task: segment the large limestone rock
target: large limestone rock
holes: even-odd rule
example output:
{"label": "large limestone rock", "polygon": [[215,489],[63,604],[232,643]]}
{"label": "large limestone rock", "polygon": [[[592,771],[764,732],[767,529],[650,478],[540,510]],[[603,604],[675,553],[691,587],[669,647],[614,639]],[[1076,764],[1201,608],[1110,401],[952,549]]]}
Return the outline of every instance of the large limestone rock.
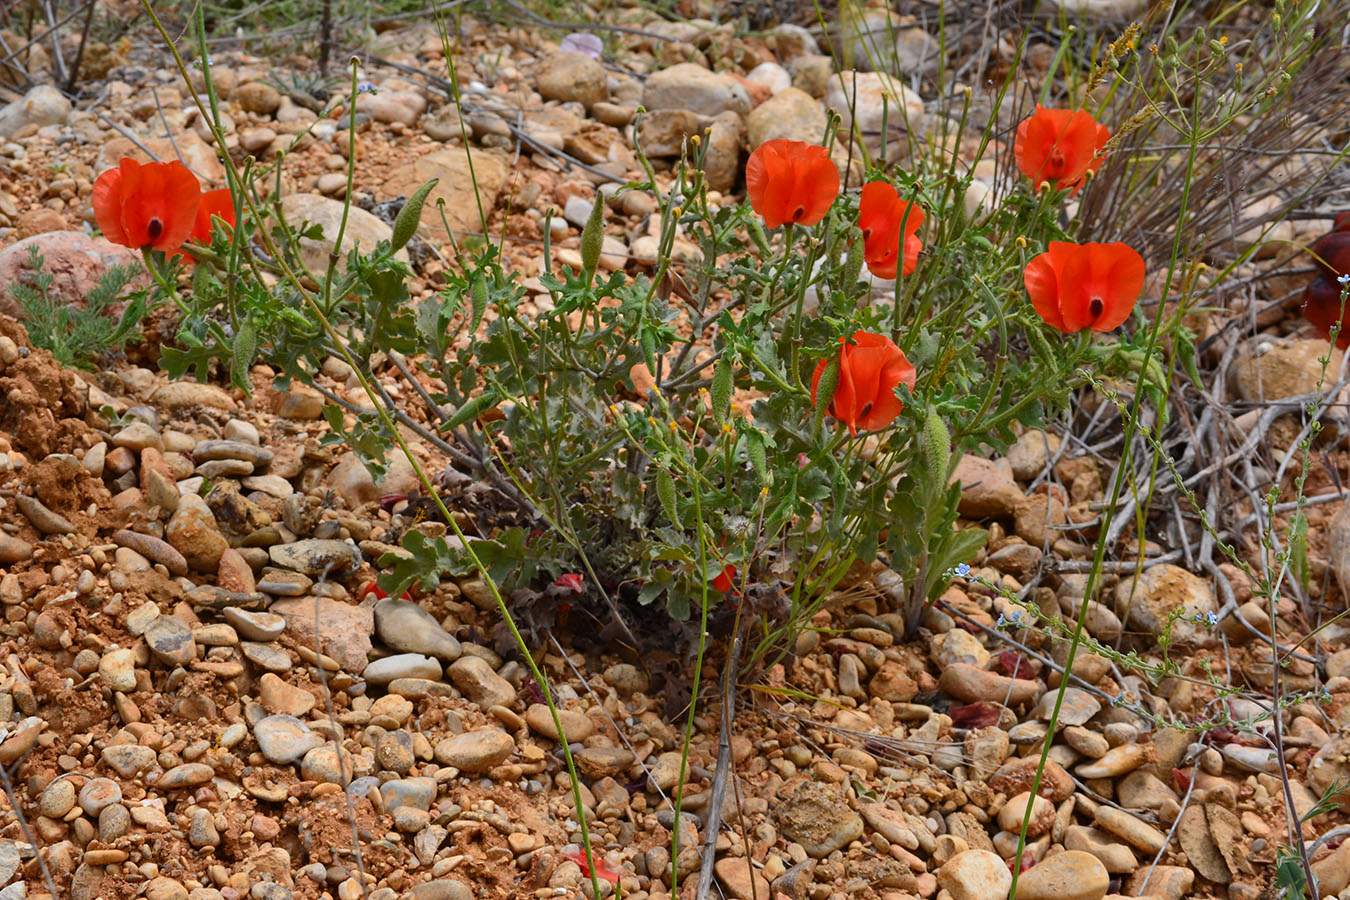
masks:
{"label": "large limestone rock", "polygon": [[[289,225],[298,230],[304,222],[320,225],[323,231],[323,240],[301,239],[301,257],[307,268],[318,277],[325,271],[342,221],[343,203],[320,194],[289,194],[280,201],[282,214]],[[354,246],[366,253],[373,252],[378,242],[391,240],[392,228],[370,212],[354,207],[349,211],[338,263],[339,268],[345,268],[346,255]],[[404,249],[397,257],[405,262],[409,259]]]}
{"label": "large limestone rock", "polygon": [[395,170],[377,192],[383,198],[411,195],[430,179],[439,179],[428,197],[421,216],[420,234],[426,239],[439,243],[448,242],[438,209],[438,200],[444,200],[445,216],[453,230],[474,233],[481,232],[479,203],[485,215],[490,213],[508,177],[508,166],[502,159],[486,151],[472,152],[472,169],[467,150],[460,148],[433,152]]}

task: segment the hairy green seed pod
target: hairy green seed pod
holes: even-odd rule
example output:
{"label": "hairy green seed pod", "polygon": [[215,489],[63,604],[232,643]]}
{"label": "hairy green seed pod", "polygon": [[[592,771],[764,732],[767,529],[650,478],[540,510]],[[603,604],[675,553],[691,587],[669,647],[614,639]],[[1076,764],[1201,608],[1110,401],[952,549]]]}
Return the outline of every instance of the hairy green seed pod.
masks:
{"label": "hairy green seed pod", "polygon": [[850,290],[860,281],[862,268],[865,260],[865,247],[861,230],[855,226],[849,229],[848,237],[849,241],[849,249],[845,265],[845,286]]}
{"label": "hairy green seed pod", "polygon": [[748,457],[761,485],[767,485],[769,478],[763,435],[757,430],[753,428],[748,428],[743,432],[746,439],[746,448]]}
{"label": "hairy green seed pod", "polygon": [[395,253],[407,244],[415,233],[420,223],[420,217],[428,195],[437,183],[438,179],[431,179],[411,195],[398,214],[392,227],[391,248]]}
{"label": "hairy green seed pod", "polygon": [[593,208],[582,232],[581,241],[581,254],[583,266],[588,273],[592,273],[596,270],[603,245],[604,231],[604,195],[597,191]]}
{"label": "hairy green seed pod", "polygon": [[818,382],[815,403],[815,422],[814,427],[817,431],[823,422],[824,417],[829,409],[839,382],[840,370],[840,357],[836,353],[829,361]]}
{"label": "hairy green seed pod", "polygon": [[716,367],[711,387],[711,401],[712,413],[716,422],[720,427],[728,422],[730,415],[730,407],[733,384],[733,364],[730,356],[725,350]]}
{"label": "hairy green seed pod", "polygon": [[923,447],[927,464],[935,479],[940,479],[940,483],[945,483],[950,463],[951,438],[949,430],[942,418],[934,411],[930,409],[926,417],[923,432]]}
{"label": "hairy green seed pod", "polygon": [[471,290],[472,316],[469,330],[474,333],[483,319],[488,303],[488,288],[486,275],[480,273],[474,280]]}
{"label": "hairy green seed pod", "polygon": [[656,480],[657,494],[666,517],[677,527],[683,527],[678,515],[678,509],[676,499],[676,488],[674,480],[667,470],[662,469],[657,473]]}
{"label": "hairy green seed pod", "polygon": [[762,255],[767,257],[770,253],[770,247],[767,236],[762,223],[757,217],[750,217],[748,224],[747,229],[752,240]]}
{"label": "hairy green seed pod", "polygon": [[1027,328],[1025,333],[1037,356],[1044,360],[1052,360],[1056,358],[1055,352],[1039,326],[1034,325]]}

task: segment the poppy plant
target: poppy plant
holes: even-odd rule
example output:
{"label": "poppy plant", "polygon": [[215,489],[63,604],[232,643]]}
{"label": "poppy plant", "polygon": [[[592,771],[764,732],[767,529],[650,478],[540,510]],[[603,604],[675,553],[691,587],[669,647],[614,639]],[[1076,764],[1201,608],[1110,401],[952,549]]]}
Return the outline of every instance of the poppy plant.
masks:
{"label": "poppy plant", "polygon": [[1350,346],[1350,322],[1346,321],[1345,313],[1350,311],[1350,302],[1343,311],[1341,295],[1343,288],[1350,284],[1350,212],[1343,212],[1335,218],[1333,230],[1320,238],[1309,248],[1319,271],[1305,289],[1302,305],[1303,314],[1325,337],[1329,337],[1331,328],[1339,322],[1340,327],[1336,340],[1337,346],[1343,350]]}
{"label": "poppy plant", "polygon": [[[829,413],[855,435],[860,430],[878,430],[888,426],[899,416],[904,404],[895,394],[896,387],[902,383],[912,390],[916,380],[916,370],[896,344],[884,335],[860,331],[847,338],[840,338],[841,348],[837,357],[839,367],[837,384],[829,406]],[[829,357],[818,362],[812,378],[812,402],[816,402],[820,381],[830,362]]]}
{"label": "poppy plant", "polygon": [[729,593],[733,590],[736,571],[735,566],[729,564],[724,567],[723,571],[712,580],[711,585],[714,589],[722,593]]}
{"label": "poppy plant", "polygon": [[1038,104],[1035,113],[1020,123],[1015,135],[1014,154],[1018,168],[1038,188],[1048,181],[1054,182],[1057,190],[1072,189],[1076,194],[1090,172],[1096,173],[1105,160],[1102,150],[1110,137],[1109,129],[1095,121],[1091,115],[1083,111],[1045,109]]}
{"label": "poppy plant", "polygon": [[786,139],[774,139],[761,144],[749,157],[746,167],[747,194],[752,207],[763,219],[767,228],[776,228],[786,223],[808,226],[817,224],[828,211],[839,191],[840,181],[838,172],[825,147]]}
{"label": "poppy plant", "polygon": [[201,199],[200,183],[190,170],[179,161],[142,164],[131,158],[122,158],[117,168],[105,171],[97,178],[92,191],[93,206],[98,224],[106,237],[113,242],[138,250],[152,249],[168,252],[178,249],[194,230]]}
{"label": "poppy plant", "polygon": [[1046,323],[1067,334],[1089,329],[1098,332],[1110,331],[1118,327],[1128,318],[1143,286],[1145,275],[1144,260],[1135,250],[1121,242],[1079,244],[1051,241],[1047,251],[1031,259],[1024,271],[1024,283],[1037,312]]}
{"label": "poppy plant", "polygon": [[904,202],[895,187],[885,181],[874,181],[864,185],[860,199],[858,224],[862,232],[864,241],[864,258],[870,272],[878,278],[893,279],[897,276],[901,248],[903,248],[903,275],[909,275],[914,271],[923,244],[915,235],[925,218],[923,210],[916,204]]}

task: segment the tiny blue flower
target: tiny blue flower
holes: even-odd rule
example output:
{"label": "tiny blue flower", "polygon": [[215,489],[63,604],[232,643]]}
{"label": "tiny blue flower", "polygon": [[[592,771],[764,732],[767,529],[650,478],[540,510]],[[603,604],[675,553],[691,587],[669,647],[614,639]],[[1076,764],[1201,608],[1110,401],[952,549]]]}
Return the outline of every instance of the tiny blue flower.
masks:
{"label": "tiny blue flower", "polygon": [[971,570],[970,564],[962,563],[956,566],[954,570],[957,576],[966,576]]}
{"label": "tiny blue flower", "polygon": [[1340,274],[1337,279],[1340,284],[1345,285],[1350,284],[1350,274]]}
{"label": "tiny blue flower", "polygon": [[1125,693],[1122,689],[1118,694],[1108,699],[1113,708],[1123,702],[1125,695]]}
{"label": "tiny blue flower", "polygon": [[995,624],[996,629],[1001,629],[1005,626],[1006,620],[1005,615],[1001,613],[998,619]]}
{"label": "tiny blue flower", "polygon": [[357,88],[358,93],[369,93],[373,94],[377,92],[376,86],[371,81],[363,81],[358,83]]}
{"label": "tiny blue flower", "polygon": [[1322,703],[1326,704],[1331,702],[1332,696],[1328,690],[1324,686],[1319,693],[1319,699]]}
{"label": "tiny blue flower", "polygon": [[1206,612],[1206,623],[1208,627],[1214,627],[1218,622],[1218,617],[1216,613],[1212,611]]}

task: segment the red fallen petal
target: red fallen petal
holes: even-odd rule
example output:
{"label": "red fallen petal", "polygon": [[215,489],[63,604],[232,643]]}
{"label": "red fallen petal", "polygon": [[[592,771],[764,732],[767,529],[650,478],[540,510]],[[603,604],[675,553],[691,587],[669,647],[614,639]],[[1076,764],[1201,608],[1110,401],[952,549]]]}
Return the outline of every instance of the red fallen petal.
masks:
{"label": "red fallen petal", "polygon": [[[599,878],[617,884],[620,879],[619,875],[608,868],[599,856],[595,856],[595,875]],[[566,855],[580,866],[583,877],[589,879],[591,872],[584,853],[580,851],[572,851]]]}
{"label": "red fallen petal", "polygon": [[1011,677],[1026,680],[1036,680],[1036,673],[1032,663],[1021,654],[1016,651],[1009,650],[1001,652],[995,656],[996,668],[1001,674]]}
{"label": "red fallen petal", "polygon": [[715,577],[710,585],[716,590],[723,593],[730,593],[733,589],[736,570],[735,566],[731,565],[727,565],[720,574]]}
{"label": "red fallen petal", "polygon": [[[1332,326],[1342,319],[1340,285],[1320,274],[1306,286],[1301,309],[1305,318],[1316,327],[1323,337],[1329,337]],[[1341,328],[1337,336],[1337,346],[1344,350],[1350,346],[1350,323],[1342,321]],[[1350,303],[1346,303],[1346,309],[1350,312]]]}
{"label": "red fallen petal", "polygon": [[1348,218],[1341,228],[1324,235],[1309,247],[1309,253],[1320,272],[1333,280],[1341,274],[1350,273],[1350,214],[1346,214]]}
{"label": "red fallen petal", "polygon": [[366,584],[359,593],[357,601],[361,601],[371,594],[373,594],[379,599],[385,599],[389,596],[387,592],[380,588],[376,582],[373,581]]}
{"label": "red fallen petal", "polygon": [[1001,718],[1001,707],[987,701],[979,701],[975,703],[949,708],[948,713],[954,726],[968,728],[977,728],[986,727],[998,724]]}
{"label": "red fallen petal", "polygon": [[558,577],[552,585],[556,588],[571,591],[579,594],[584,592],[584,576],[576,573],[568,573]]}
{"label": "red fallen petal", "polygon": [[1178,792],[1183,795],[1190,789],[1191,775],[1179,768],[1173,767],[1172,774],[1175,787]]}

